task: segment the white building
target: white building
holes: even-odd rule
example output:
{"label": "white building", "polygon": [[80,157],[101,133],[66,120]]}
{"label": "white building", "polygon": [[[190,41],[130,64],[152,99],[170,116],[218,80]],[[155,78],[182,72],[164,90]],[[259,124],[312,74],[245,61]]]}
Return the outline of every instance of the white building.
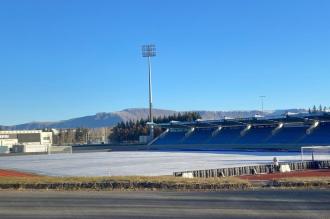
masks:
{"label": "white building", "polygon": [[52,145],[53,133],[51,132],[47,132],[39,130],[24,130],[18,131],[14,130],[16,131],[0,131],[0,147],[5,146],[9,148],[10,149],[18,145],[23,146],[24,146],[22,152],[47,152],[47,148]]}

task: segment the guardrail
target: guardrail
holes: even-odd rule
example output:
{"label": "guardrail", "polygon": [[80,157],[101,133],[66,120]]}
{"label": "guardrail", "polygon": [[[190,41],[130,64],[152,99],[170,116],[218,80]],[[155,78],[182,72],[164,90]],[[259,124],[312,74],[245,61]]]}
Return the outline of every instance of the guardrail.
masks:
{"label": "guardrail", "polygon": [[178,172],[174,172],[173,175],[177,177],[181,176],[185,173],[189,174],[189,173],[193,175],[193,177],[206,178],[216,177],[235,176],[251,175],[258,174],[265,174],[279,172],[279,166],[282,165],[289,165],[291,171],[314,169],[330,168],[330,160],[325,160],[323,161],[307,161],[299,162],[281,163],[278,165],[272,164],[261,165],[247,166],[238,167],[224,168],[214,169],[200,170],[186,171]]}

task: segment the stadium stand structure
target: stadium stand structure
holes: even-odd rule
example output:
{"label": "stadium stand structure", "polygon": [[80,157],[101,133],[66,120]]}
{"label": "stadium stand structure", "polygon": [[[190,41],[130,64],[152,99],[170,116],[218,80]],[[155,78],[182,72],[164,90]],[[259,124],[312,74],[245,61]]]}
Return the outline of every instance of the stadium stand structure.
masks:
{"label": "stadium stand structure", "polygon": [[167,131],[151,143],[151,149],[184,150],[233,150],[237,149],[266,150],[291,150],[298,151],[302,146],[321,145],[330,145],[330,113],[317,113],[313,114],[307,114],[285,115],[274,118],[268,118],[258,117],[239,119],[207,120],[199,120],[192,122],[173,122],[156,125]]}

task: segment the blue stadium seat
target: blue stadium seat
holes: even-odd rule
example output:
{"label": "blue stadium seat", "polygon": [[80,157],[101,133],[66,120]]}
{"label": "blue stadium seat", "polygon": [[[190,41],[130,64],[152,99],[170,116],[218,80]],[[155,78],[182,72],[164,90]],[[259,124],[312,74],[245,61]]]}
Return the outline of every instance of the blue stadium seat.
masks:
{"label": "blue stadium seat", "polygon": [[306,136],[301,142],[302,143],[312,145],[329,145],[330,141],[330,123],[320,123],[319,126],[314,129],[311,133],[311,134]]}
{"label": "blue stadium seat", "polygon": [[307,127],[300,126],[302,127],[284,127],[279,130],[276,134],[270,137],[267,141],[268,144],[298,144],[305,136],[306,138],[306,133]]}
{"label": "blue stadium seat", "polygon": [[185,133],[187,132],[182,131],[178,132],[174,131],[176,132],[169,131],[166,135],[158,139],[154,144],[159,145],[163,145],[178,144],[182,141],[185,136]]}
{"label": "blue stadium seat", "polygon": [[221,130],[220,130],[218,134],[211,138],[208,143],[211,144],[225,144],[223,145],[229,144],[233,144],[237,142],[241,136],[240,137],[240,133],[243,129],[244,131],[244,127],[226,127]]}
{"label": "blue stadium seat", "polygon": [[237,143],[242,144],[250,144],[248,145],[255,144],[262,144],[266,143],[267,139],[272,135],[272,131],[276,128],[274,127],[254,127],[249,130],[248,130],[244,136],[240,137]]}
{"label": "blue stadium seat", "polygon": [[206,143],[208,139],[212,136],[212,133],[214,129],[196,128],[192,134],[191,132],[191,135],[183,140],[181,143],[184,144],[202,144]]}

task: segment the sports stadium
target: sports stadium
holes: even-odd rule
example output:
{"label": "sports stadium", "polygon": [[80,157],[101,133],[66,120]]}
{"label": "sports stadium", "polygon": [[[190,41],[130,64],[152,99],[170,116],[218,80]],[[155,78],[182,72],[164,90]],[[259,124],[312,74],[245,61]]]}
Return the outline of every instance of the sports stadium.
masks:
{"label": "sports stadium", "polygon": [[[220,120],[199,120],[191,122],[178,122],[174,121],[162,124],[154,124],[164,129],[163,133],[141,149],[134,149],[134,146],[130,146],[130,151],[111,150],[120,147],[108,145],[107,151],[89,152],[81,153],[81,151],[69,150],[69,154],[55,152],[42,155],[10,156],[0,157],[0,167],[7,169],[12,169],[53,176],[116,176],[139,175],[149,176],[170,175],[179,171],[188,171],[240,167],[256,165],[270,165],[275,156],[281,162],[300,162],[304,160],[328,160],[330,156],[330,114],[326,112],[310,114],[289,114],[273,118],[266,118],[258,116],[252,118],[236,119],[227,118]],[[306,148],[303,158],[301,148]],[[54,150],[60,146],[53,146]]]}
{"label": "sports stadium", "polygon": [[152,149],[181,150],[264,150],[287,151],[300,151],[301,147],[306,146],[323,146],[330,145],[330,114],[326,112],[321,113],[307,114],[289,114],[273,118],[268,118],[257,116],[251,118],[235,119],[227,118],[220,120],[199,120],[191,122],[178,122],[174,121],[164,124],[157,124],[164,129],[164,132],[150,144]]}

